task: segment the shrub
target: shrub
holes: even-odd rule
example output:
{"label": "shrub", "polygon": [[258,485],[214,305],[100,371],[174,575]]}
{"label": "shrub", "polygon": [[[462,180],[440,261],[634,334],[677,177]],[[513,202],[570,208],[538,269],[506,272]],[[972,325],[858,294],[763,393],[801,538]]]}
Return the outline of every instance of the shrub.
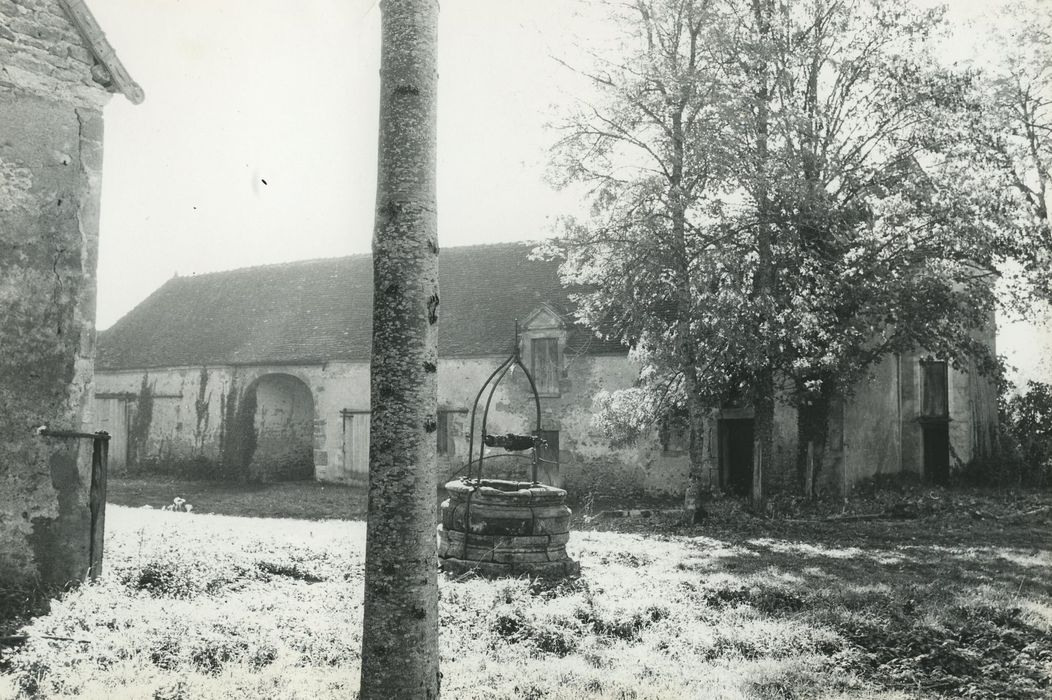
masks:
{"label": "shrub", "polygon": [[1003,387],[999,399],[999,449],[994,456],[974,460],[963,469],[959,476],[961,482],[981,486],[1014,486],[1047,487],[1052,485],[1052,385],[1040,382],[1028,381],[1025,393],[1009,396]]}
{"label": "shrub", "polygon": [[131,589],[146,592],[155,597],[164,597],[182,599],[191,598],[203,594],[212,594],[237,578],[236,572],[211,564],[207,564],[190,557],[184,556],[176,552],[161,553],[139,565],[121,569],[116,572],[121,583]]}
{"label": "shrub", "polygon": [[1007,430],[1018,447],[1022,470],[1019,479],[1027,485],[1040,486],[1048,486],[1052,481],[1052,384],[1030,381],[1024,394],[1013,396],[1005,404],[1005,421]]}

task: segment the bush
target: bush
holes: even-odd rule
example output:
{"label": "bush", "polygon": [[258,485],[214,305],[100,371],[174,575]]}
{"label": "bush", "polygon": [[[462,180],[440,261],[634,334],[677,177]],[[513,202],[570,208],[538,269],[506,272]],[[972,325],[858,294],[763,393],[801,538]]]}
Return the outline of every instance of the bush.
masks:
{"label": "bush", "polygon": [[1003,389],[999,402],[1000,416],[999,435],[1000,447],[993,457],[977,459],[968,464],[960,474],[960,480],[965,483],[982,486],[1014,486],[1049,487],[1052,483],[1052,385],[1040,382],[1028,381],[1025,393],[1008,396]]}
{"label": "bush", "polygon": [[1017,447],[1022,464],[1021,480],[1028,485],[1039,486],[1049,486],[1052,481],[1052,384],[1030,381],[1024,394],[1013,396],[1006,403],[1005,418],[1006,428]]}

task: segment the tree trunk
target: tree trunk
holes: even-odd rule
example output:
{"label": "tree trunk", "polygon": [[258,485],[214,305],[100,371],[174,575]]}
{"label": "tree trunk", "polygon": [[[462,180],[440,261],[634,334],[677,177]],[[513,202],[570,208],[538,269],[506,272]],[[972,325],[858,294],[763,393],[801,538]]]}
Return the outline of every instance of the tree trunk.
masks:
{"label": "tree trunk", "polygon": [[689,457],[688,482],[684,502],[685,515],[690,522],[697,523],[705,516],[703,500],[706,494],[712,490],[711,474],[707,468],[708,462],[705,457],[705,434],[707,413],[703,404],[698,398],[695,383],[692,376],[687,382],[687,392],[689,431],[688,456]]}
{"label": "tree trunk", "polygon": [[361,699],[439,697],[436,479],[438,268],[437,222],[435,201],[437,0],[382,0],[381,100],[377,205],[374,242],[374,280],[369,491],[361,677]]}
{"label": "tree trunk", "polygon": [[[830,392],[823,390],[820,396],[812,398],[809,404],[799,406],[797,414],[797,479],[802,493],[809,498],[814,497],[814,485],[821,476],[828,438],[828,429],[831,405]],[[813,469],[808,479],[808,467],[809,459]]]}
{"label": "tree trunk", "polygon": [[[775,282],[775,272],[773,262],[773,237],[770,206],[769,127],[771,95],[769,57],[765,52],[770,44],[771,22],[773,6],[770,0],[753,0],[753,9],[763,53],[759,57],[756,79],[756,132],[755,195],[757,210],[757,246],[758,260],[753,292],[760,309],[759,327],[762,333],[764,327],[770,328]],[[760,337],[768,353],[762,366],[757,368],[753,380],[754,434],[755,442],[752,505],[755,510],[762,511],[764,504],[764,474],[773,456],[774,414],[774,381],[773,358],[769,355],[773,350],[772,338]]]}
{"label": "tree trunk", "polygon": [[698,396],[696,368],[696,356],[690,331],[693,303],[693,292],[691,284],[691,258],[686,241],[686,213],[687,205],[683,184],[685,161],[685,138],[683,122],[684,103],[672,106],[670,113],[672,150],[668,193],[670,209],[672,242],[675,247],[678,266],[677,341],[680,345],[681,361],[689,419],[688,482],[684,500],[685,515],[690,522],[697,522],[704,516],[702,496],[710,487],[705,469],[704,450],[704,411]]}
{"label": "tree trunk", "polygon": [[772,463],[774,438],[774,392],[773,373],[769,367],[763,367],[755,374],[753,392],[754,422],[754,469],[752,483],[751,506],[755,512],[762,513],[765,505],[765,475]]}

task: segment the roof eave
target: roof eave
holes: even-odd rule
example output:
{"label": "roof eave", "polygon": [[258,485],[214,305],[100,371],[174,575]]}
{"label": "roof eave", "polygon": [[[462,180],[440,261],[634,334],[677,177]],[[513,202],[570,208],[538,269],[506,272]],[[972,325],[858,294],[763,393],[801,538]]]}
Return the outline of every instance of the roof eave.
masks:
{"label": "roof eave", "polygon": [[118,57],[92,13],[83,0],[58,0],[95,57],[110,74],[116,91],[120,92],[133,104],[138,105],[144,101],[145,95],[140,85],[134,81]]}

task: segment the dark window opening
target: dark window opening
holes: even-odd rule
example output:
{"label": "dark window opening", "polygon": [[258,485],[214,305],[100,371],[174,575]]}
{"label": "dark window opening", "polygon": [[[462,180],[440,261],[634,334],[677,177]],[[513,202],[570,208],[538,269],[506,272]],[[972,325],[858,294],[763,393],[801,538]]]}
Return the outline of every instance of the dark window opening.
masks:
{"label": "dark window opening", "polygon": [[559,383],[560,376],[558,356],[558,338],[536,338],[531,340],[531,374],[535,382],[538,393],[548,395],[558,395],[560,390]]}
{"label": "dark window opening", "polygon": [[928,418],[948,418],[948,373],[947,362],[929,360],[921,362],[922,372],[922,393],[921,416]]}

